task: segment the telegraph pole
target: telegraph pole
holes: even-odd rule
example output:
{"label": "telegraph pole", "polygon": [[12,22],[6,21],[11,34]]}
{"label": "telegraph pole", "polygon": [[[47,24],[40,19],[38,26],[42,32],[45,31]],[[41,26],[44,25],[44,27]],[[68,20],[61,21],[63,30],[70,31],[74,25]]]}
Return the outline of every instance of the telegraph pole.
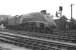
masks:
{"label": "telegraph pole", "polygon": [[73,17],[73,7],[72,9],[73,5],[72,3],[71,6],[71,20]]}

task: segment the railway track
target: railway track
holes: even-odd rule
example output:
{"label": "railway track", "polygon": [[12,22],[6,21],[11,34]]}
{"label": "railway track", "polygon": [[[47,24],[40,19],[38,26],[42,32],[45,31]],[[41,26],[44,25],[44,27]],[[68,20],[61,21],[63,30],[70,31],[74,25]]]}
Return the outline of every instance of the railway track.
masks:
{"label": "railway track", "polygon": [[34,49],[35,50],[43,50],[41,49],[46,50],[52,49],[55,50],[60,49],[61,50],[62,48],[65,49],[71,48],[74,49],[72,48],[76,49],[76,44],[74,43],[63,42],[49,39],[36,37],[26,35],[16,34],[5,32],[0,32],[0,41],[1,41],[13,44],[19,46],[30,48]]}
{"label": "railway track", "polygon": [[[60,41],[64,42],[62,41],[67,42],[69,42],[74,43],[71,41],[76,40],[76,37],[75,32],[67,33],[60,32],[56,32],[52,34],[51,33],[49,34],[45,33],[41,33],[31,32],[17,31],[9,31],[10,33],[18,34],[27,36],[34,37],[42,38],[54,40]],[[5,30],[5,32],[6,32],[6,31]],[[8,32],[8,31],[7,31],[7,32]]]}

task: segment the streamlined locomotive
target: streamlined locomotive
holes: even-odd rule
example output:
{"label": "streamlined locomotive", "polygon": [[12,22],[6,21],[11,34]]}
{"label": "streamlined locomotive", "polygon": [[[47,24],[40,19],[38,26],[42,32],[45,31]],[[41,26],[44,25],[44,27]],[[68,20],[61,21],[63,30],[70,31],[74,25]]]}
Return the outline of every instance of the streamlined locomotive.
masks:
{"label": "streamlined locomotive", "polygon": [[[24,15],[22,15],[16,18],[17,17],[10,19],[6,20],[8,21],[6,25],[5,23],[5,27],[8,29],[15,30],[21,30],[33,32],[47,33],[52,33],[54,28],[56,27],[56,25],[54,21],[53,19],[52,21],[52,19],[45,16],[39,12],[34,12],[36,13],[31,13]],[[13,19],[13,20],[12,21],[12,19]],[[49,20],[51,21],[48,21]]]}

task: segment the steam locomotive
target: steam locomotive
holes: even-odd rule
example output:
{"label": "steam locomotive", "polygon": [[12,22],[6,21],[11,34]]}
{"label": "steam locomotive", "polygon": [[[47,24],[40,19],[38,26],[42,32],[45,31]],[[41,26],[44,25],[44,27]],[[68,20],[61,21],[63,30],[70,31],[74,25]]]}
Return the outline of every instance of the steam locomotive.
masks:
{"label": "steam locomotive", "polygon": [[[74,27],[76,24],[75,24],[75,21],[74,22],[72,21],[72,22],[68,22],[65,20],[66,18],[63,17],[62,18],[56,20],[53,19],[53,21],[52,20],[49,20],[53,22],[49,22],[47,21],[48,19],[45,19],[44,16],[41,15],[39,12],[31,13],[29,14],[22,15],[17,17],[16,15],[15,17],[9,19],[9,18],[6,18],[3,21],[0,21],[0,24],[2,24],[3,23],[6,28],[6,29],[10,29],[10,30],[18,30],[21,31],[22,30],[22,31],[39,32],[39,33],[52,33],[54,30],[59,30],[60,32],[61,30],[63,31],[66,30],[66,27],[67,23],[70,29],[75,29],[75,27]],[[69,23],[69,24],[68,24]],[[55,25],[56,24],[56,25]]]}
{"label": "steam locomotive", "polygon": [[20,30],[32,32],[47,33],[52,33],[54,28],[56,27],[55,23],[53,22],[55,21],[51,22],[46,21],[49,19],[45,19],[43,15],[41,14],[39,13],[41,12],[34,12],[36,13],[25,14],[27,15],[22,15],[17,17],[17,16],[13,18],[7,19],[9,20],[4,21],[4,27],[5,25],[6,29],[17,30],[22,31]]}

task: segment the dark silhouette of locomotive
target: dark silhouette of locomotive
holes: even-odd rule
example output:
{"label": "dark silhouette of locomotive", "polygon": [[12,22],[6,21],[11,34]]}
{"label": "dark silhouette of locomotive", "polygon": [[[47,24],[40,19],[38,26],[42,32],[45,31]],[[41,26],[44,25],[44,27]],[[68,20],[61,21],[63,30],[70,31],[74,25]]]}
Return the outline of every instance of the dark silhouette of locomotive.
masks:
{"label": "dark silhouette of locomotive", "polygon": [[[34,12],[34,13],[30,13],[25,15],[21,15],[22,16],[16,17],[14,18],[14,20],[12,21],[12,19],[9,19],[7,20],[8,21],[7,24],[4,24],[6,26],[7,29],[11,29],[11,30],[20,30],[21,31],[21,30],[24,30],[24,31],[29,31],[29,32],[52,33],[54,28],[56,27],[55,23],[53,19],[51,20],[51,22],[49,20],[52,18],[49,18],[49,15],[48,14],[46,15],[46,10],[42,10],[41,12]],[[15,21],[13,22],[13,21]],[[5,22],[6,23],[6,22]]]}

